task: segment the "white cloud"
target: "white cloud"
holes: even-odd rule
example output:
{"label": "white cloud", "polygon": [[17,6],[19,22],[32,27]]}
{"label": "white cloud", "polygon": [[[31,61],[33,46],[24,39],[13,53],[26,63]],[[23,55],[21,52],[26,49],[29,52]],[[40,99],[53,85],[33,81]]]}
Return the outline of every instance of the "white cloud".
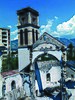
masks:
{"label": "white cloud", "polygon": [[14,39],[12,40],[14,40],[18,39],[18,35],[17,34],[15,38],[14,36]]}
{"label": "white cloud", "polygon": [[58,17],[57,16],[54,17],[57,21]]}
{"label": "white cloud", "polygon": [[50,34],[55,37],[60,37],[58,32],[56,31],[52,31]]}
{"label": "white cloud", "polygon": [[13,31],[12,30],[11,35],[14,35],[18,33],[18,30],[17,29]]}
{"label": "white cloud", "polygon": [[66,22],[62,22],[64,23],[58,25],[57,28],[57,32],[61,33],[58,35],[63,36],[72,36],[70,37],[75,36],[74,33],[75,35],[75,14],[71,19]]}
{"label": "white cloud", "polygon": [[7,26],[11,29],[13,27],[10,25]]}
{"label": "white cloud", "polygon": [[[54,28],[56,26],[52,26],[56,24],[54,24],[55,22],[55,20],[54,19],[52,20],[48,20],[47,24],[46,25],[42,25],[41,28],[41,33],[47,32],[53,36],[62,37],[70,38],[74,38],[75,36],[75,14],[72,18],[67,21],[62,23],[58,25],[57,24],[55,31]],[[59,18],[56,16],[53,18],[57,19]]]}
{"label": "white cloud", "polygon": [[41,29],[45,28],[45,25],[43,25],[42,24]]}
{"label": "white cloud", "polygon": [[42,25],[41,28],[41,33],[48,32],[48,33],[51,32],[51,28],[53,24],[53,20],[48,20],[47,25]]}

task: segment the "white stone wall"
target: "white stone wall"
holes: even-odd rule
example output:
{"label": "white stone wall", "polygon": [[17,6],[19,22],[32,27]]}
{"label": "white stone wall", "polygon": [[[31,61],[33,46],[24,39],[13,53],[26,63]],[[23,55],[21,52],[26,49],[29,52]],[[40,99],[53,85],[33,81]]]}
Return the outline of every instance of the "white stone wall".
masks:
{"label": "white stone wall", "polygon": [[3,78],[0,74],[0,97],[2,97],[2,89],[3,81],[5,81],[6,89],[5,93],[7,93],[13,90],[11,90],[11,85],[12,81],[15,81],[16,85],[16,89],[24,87],[22,85],[22,79],[20,75],[18,74],[13,74],[15,75],[5,77]]}
{"label": "white stone wall", "polygon": [[[45,72],[41,71],[40,70],[40,74],[42,82],[43,89],[47,88],[45,87],[50,87],[59,86],[61,84],[57,81],[59,81],[61,77],[61,67],[59,66],[52,66],[52,67],[48,72],[49,73],[50,73],[51,80],[49,81],[47,81],[46,76],[47,72]],[[39,90],[38,87],[37,81],[35,81],[36,90]]]}
{"label": "white stone wall", "polygon": [[22,87],[22,79],[20,75],[18,74],[14,74],[16,75],[10,76],[5,80],[6,84],[6,93],[10,91],[11,91],[11,85],[12,81],[15,81],[16,85],[16,88]]}
{"label": "white stone wall", "polygon": [[18,58],[19,62],[18,60],[19,64],[19,71],[23,70],[30,62],[30,54],[28,49],[26,48],[20,48],[22,49],[18,49],[18,56],[19,60]]}

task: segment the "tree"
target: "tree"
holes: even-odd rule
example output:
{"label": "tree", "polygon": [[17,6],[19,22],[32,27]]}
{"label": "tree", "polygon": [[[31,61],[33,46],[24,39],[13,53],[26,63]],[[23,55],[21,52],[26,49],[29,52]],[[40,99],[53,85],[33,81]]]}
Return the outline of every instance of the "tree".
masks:
{"label": "tree", "polygon": [[71,42],[68,46],[68,50],[67,55],[68,60],[73,60],[73,52],[72,54],[73,50],[73,44]]}
{"label": "tree", "polygon": [[18,57],[14,57],[14,56],[15,55],[11,54],[12,55],[8,54],[7,58],[2,61],[2,67],[1,71],[3,72],[13,70],[18,69]]}

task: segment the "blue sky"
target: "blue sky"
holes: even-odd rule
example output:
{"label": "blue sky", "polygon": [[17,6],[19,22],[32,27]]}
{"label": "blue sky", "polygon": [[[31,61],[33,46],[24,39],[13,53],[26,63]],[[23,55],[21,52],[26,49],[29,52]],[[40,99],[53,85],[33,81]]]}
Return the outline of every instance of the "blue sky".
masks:
{"label": "blue sky", "polygon": [[17,37],[17,26],[16,28],[17,22],[17,16],[16,11],[26,7],[29,6],[38,11],[40,15],[39,18],[40,32],[41,34],[46,31],[47,32],[52,35],[55,36],[69,38],[75,38],[75,0],[1,0],[0,3],[0,27],[3,27],[10,28],[11,32],[11,40],[16,39]]}

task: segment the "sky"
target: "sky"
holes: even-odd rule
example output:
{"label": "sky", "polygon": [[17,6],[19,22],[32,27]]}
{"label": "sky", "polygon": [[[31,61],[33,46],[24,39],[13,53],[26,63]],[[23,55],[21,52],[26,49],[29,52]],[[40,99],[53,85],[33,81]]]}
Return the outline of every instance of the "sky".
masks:
{"label": "sky", "polygon": [[64,37],[69,39],[71,38],[75,38],[75,0],[1,0],[0,3],[0,27],[5,28],[10,28],[11,34],[11,40],[14,40],[18,38],[17,29],[17,22],[18,24],[17,15],[17,10],[19,10],[26,7],[30,6],[31,7],[39,12],[39,19],[40,31],[40,35],[44,33],[45,32],[46,32],[55,37],[60,37],[64,38]]}

